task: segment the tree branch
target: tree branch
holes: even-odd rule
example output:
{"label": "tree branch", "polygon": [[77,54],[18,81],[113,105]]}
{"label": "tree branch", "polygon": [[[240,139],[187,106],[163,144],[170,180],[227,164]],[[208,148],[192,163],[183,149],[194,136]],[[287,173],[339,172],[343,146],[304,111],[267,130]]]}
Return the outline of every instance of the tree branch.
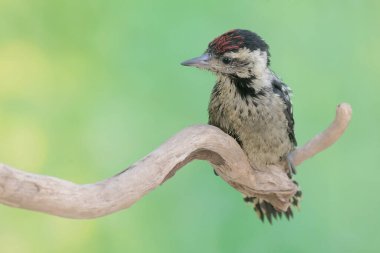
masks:
{"label": "tree branch", "polygon": [[[174,175],[176,171],[194,159],[206,160],[210,162],[219,175],[235,189],[248,196],[259,196],[269,201],[277,208],[285,211],[289,205],[289,198],[295,194],[297,187],[287,176],[281,167],[271,166],[264,168],[251,168],[246,156],[234,139],[217,128],[209,125],[199,125],[187,128],[181,131],[144,158],[118,174],[108,179],[92,184],[79,185],[68,181],[52,177],[24,172],[5,165],[0,165],[0,203],[10,206],[42,212],[63,217],[85,219],[100,217],[129,207],[146,194]],[[326,130],[315,137],[302,147],[295,150],[291,156],[293,163],[297,165],[333,144],[343,133],[351,118],[351,107],[347,104],[342,104],[338,106],[335,120]]]}

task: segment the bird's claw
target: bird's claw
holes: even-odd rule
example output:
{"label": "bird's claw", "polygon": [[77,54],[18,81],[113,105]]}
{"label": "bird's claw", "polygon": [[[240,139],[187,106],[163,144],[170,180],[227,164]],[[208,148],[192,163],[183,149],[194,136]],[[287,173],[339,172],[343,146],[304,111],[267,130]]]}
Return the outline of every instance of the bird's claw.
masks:
{"label": "bird's claw", "polygon": [[296,168],[292,161],[290,157],[290,155],[288,155],[286,161],[287,159],[288,174],[289,178],[290,178],[297,173]]}

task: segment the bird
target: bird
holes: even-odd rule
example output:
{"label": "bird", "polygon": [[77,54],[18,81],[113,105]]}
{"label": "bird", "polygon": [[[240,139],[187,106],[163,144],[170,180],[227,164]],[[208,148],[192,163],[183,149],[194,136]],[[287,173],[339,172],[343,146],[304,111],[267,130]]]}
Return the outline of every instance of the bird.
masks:
{"label": "bird", "polygon": [[[288,155],[296,148],[297,143],[294,131],[294,125],[293,110],[291,100],[292,90],[270,69],[270,54],[268,44],[257,34],[251,31],[242,29],[233,29],[222,34],[210,42],[205,52],[201,56],[187,60],[180,64],[210,71],[216,75],[216,83],[212,90],[208,108],[209,118],[209,124],[217,127],[235,139],[247,156],[251,166],[255,168],[265,168],[269,165],[277,165],[282,166],[290,179],[296,173],[295,169]],[[281,218],[284,213],[287,219],[294,216],[290,206],[286,211],[279,210],[267,201],[254,196],[245,196],[244,201],[252,204],[259,218],[264,222],[265,218],[272,224],[272,218]],[[293,206],[299,207],[302,192],[298,190],[290,201]],[[294,183],[299,184],[292,179]]]}

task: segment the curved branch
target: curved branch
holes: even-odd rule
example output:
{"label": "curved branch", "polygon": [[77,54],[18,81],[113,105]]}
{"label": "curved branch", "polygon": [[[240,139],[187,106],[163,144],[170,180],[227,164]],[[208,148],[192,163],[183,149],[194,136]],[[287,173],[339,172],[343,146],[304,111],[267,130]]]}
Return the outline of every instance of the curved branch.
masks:
{"label": "curved branch", "polygon": [[303,146],[301,148],[297,148],[291,155],[291,158],[294,165],[300,165],[304,160],[308,159],[327,148],[334,144],[344,132],[347,127],[352,115],[352,110],[350,105],[346,103],[342,103],[337,106],[335,119],[327,129],[321,133],[317,135]]}
{"label": "curved branch", "polygon": [[[246,156],[234,139],[217,128],[209,125],[191,126],[181,131],[144,158],[118,174],[108,179],[92,184],[79,185],[68,181],[52,177],[24,172],[5,165],[0,165],[0,203],[10,206],[27,209],[64,217],[84,219],[100,217],[129,207],[146,194],[174,175],[176,171],[194,159],[208,160],[220,176],[228,183],[243,194],[259,196],[269,201],[278,209],[285,210],[289,205],[289,198],[297,191],[297,187],[286,175],[282,168],[273,166],[263,169],[251,168]],[[347,104],[341,104],[337,109],[337,115],[330,127],[315,137],[304,146],[296,150],[292,155],[293,162],[297,165],[333,144],[342,134],[346,128],[351,117],[351,107]]]}

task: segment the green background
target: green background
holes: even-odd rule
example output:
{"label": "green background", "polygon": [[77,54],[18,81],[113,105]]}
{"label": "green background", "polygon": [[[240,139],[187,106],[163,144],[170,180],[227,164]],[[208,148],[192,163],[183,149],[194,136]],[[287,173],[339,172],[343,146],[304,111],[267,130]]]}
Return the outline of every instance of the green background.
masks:
{"label": "green background", "polygon": [[235,0],[187,1],[128,1],[0,0],[0,161],[23,170],[59,177],[78,183],[91,183],[113,175],[144,156],[186,126],[207,122],[207,107],[209,95],[215,79],[210,73],[180,66],[181,61],[201,54],[213,38],[232,28],[250,29],[261,35],[271,45],[272,67],[293,89],[297,139],[301,144],[326,127],[333,118],[336,104],[345,101],[353,105],[353,119],[349,129],[336,145],[299,167],[297,177],[304,193],[301,210],[292,221],[281,220],[272,225],[261,223],[250,207],[243,203],[241,195],[212,173],[211,165],[197,160],[181,170],[170,180],[127,210],[94,220],[71,220],[0,205],[0,253],[103,252],[317,252],[380,252],[380,200],[379,196],[380,174],[379,162],[380,152],[380,87],[380,1]]}

